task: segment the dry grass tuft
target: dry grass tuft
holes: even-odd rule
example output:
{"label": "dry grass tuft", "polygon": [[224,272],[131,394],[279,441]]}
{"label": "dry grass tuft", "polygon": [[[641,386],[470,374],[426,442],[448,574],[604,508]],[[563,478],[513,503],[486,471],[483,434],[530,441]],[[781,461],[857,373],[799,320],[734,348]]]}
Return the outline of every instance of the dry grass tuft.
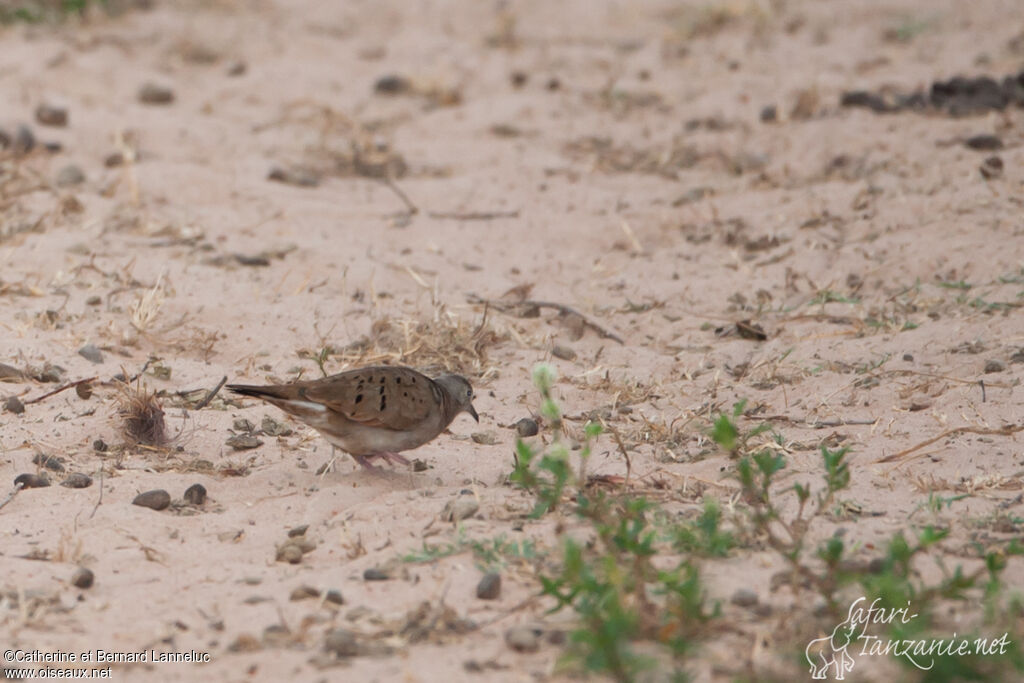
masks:
{"label": "dry grass tuft", "polygon": [[130,443],[156,447],[165,446],[169,440],[167,434],[163,411],[156,393],[148,391],[145,387],[125,383],[119,386],[118,403],[118,415],[122,421],[122,430],[125,437]]}
{"label": "dry grass tuft", "polygon": [[425,320],[396,319],[385,317],[374,322],[368,335],[342,348],[330,348],[330,356],[349,366],[381,364],[414,366],[428,371],[441,370],[456,372],[469,377],[480,378],[492,371],[488,356],[489,352],[509,339],[509,333],[496,331],[485,318],[475,325],[443,309],[439,309],[433,319]]}

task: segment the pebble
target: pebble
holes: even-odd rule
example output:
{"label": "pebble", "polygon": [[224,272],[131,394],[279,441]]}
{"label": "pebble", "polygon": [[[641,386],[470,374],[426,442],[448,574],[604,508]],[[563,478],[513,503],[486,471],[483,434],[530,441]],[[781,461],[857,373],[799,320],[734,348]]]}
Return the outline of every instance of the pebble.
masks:
{"label": "pebble", "polygon": [[292,564],[298,564],[302,561],[303,551],[296,543],[289,542],[279,547],[276,553],[276,560],[286,562]]}
{"label": "pebble", "polygon": [[965,141],[965,145],[970,149],[982,151],[993,151],[1003,148],[1002,140],[997,136],[989,134],[980,134],[969,137]]}
{"label": "pebble", "polygon": [[1004,169],[1004,163],[1000,156],[992,156],[985,159],[979,167],[979,171],[985,180],[989,180],[996,179],[1002,176]]}
{"label": "pebble", "polygon": [[388,572],[380,568],[374,567],[364,570],[363,577],[364,581],[385,581],[391,578]]}
{"label": "pebble", "polygon": [[67,126],[68,120],[68,114],[66,108],[44,103],[38,106],[35,111],[35,117],[37,122],[42,125],[57,127],[63,127]]}
{"label": "pebble", "polygon": [[774,105],[766,105],[761,109],[760,116],[760,121],[766,123],[772,123],[777,121],[777,107]]}
{"label": "pebble", "polygon": [[228,67],[227,75],[231,77],[238,77],[244,75],[247,70],[247,64],[242,61],[235,61]]}
{"label": "pebble", "polygon": [[320,598],[320,590],[314,587],[307,585],[303,585],[296,588],[290,593],[290,601],[297,601],[314,598]]}
{"label": "pebble", "polygon": [[85,174],[79,166],[72,164],[61,168],[55,178],[55,184],[59,187],[68,187],[80,184],[86,180]]}
{"label": "pebble", "polygon": [[75,390],[76,394],[83,400],[87,400],[91,397],[93,392],[92,388],[91,383],[87,382],[83,382],[75,385]]}
{"label": "pebble", "polygon": [[314,171],[299,167],[289,168],[273,167],[266,178],[270,180],[300,187],[315,187],[319,185],[320,181],[320,176]]}
{"label": "pebble", "polygon": [[293,432],[292,428],[286,424],[279,422],[268,416],[263,418],[261,425],[261,431],[268,436],[290,436]]}
{"label": "pebble", "polygon": [[160,489],[139,493],[132,502],[133,505],[149,508],[158,511],[166,509],[170,505],[171,499],[170,495],[166,490]]}
{"label": "pebble", "polygon": [[510,648],[518,652],[536,652],[539,648],[539,634],[537,629],[523,625],[520,625],[512,627],[505,632],[505,641]]}
{"label": "pebble", "polygon": [[79,567],[73,574],[71,578],[71,583],[76,587],[84,589],[87,589],[93,586],[94,582],[94,573],[89,568]]}
{"label": "pebble", "polygon": [[569,361],[575,360],[577,356],[576,352],[572,348],[562,345],[555,345],[552,349],[551,354],[557,358]]}
{"label": "pebble", "polygon": [[471,440],[475,443],[483,445],[494,445],[498,443],[497,435],[491,431],[487,431],[485,432],[475,432],[471,434]]}
{"label": "pebble", "polygon": [[19,397],[15,396],[9,396],[4,403],[4,406],[7,411],[14,414],[23,414],[25,411],[25,407]]}
{"label": "pebble", "polygon": [[535,419],[529,418],[521,418],[515,425],[516,430],[519,437],[531,437],[537,435],[539,432],[539,426]]}
{"label": "pebble", "polygon": [[150,82],[146,82],[139,90],[138,95],[138,100],[144,104],[157,105],[164,105],[172,103],[175,98],[174,91],[167,87]]}
{"label": "pebble", "polygon": [[349,657],[358,656],[360,649],[355,633],[349,629],[341,628],[337,628],[327,633],[324,639],[323,650],[338,657]]}
{"label": "pebble", "polygon": [[63,463],[63,459],[56,456],[48,455],[41,453],[36,453],[33,457],[32,462],[33,464],[44,467],[52,471],[61,473],[65,471],[65,467]]}
{"label": "pebble", "polygon": [[83,346],[77,351],[79,355],[93,363],[98,364],[103,363],[103,356],[101,350],[93,344],[90,343]]}
{"label": "pebble", "polygon": [[995,359],[991,359],[985,362],[984,369],[984,373],[995,373],[1004,372],[1007,367],[1005,362]]}
{"label": "pebble", "polygon": [[255,430],[255,426],[250,420],[243,418],[236,418],[233,422],[233,430],[239,432],[252,432]]}
{"label": "pebble", "polygon": [[207,497],[207,491],[202,484],[196,483],[187,488],[183,496],[185,501],[193,505],[202,505],[205,501]]}
{"label": "pebble", "polygon": [[336,589],[332,589],[327,592],[325,596],[325,602],[330,603],[336,605],[340,605],[344,604],[344,599],[341,592]]}
{"label": "pebble", "polygon": [[25,473],[17,476],[14,480],[14,484],[16,487],[20,484],[24,488],[39,488],[48,487],[51,485],[48,477],[44,474]]}
{"label": "pebble", "polygon": [[408,93],[412,91],[412,84],[410,80],[403,76],[393,74],[389,74],[378,78],[374,85],[374,91],[379,94],[395,95]]}
{"label": "pebble", "polygon": [[479,509],[479,503],[473,495],[460,495],[459,497],[448,501],[442,511],[441,515],[442,521],[455,522],[463,520],[473,516]]}
{"label": "pebble", "polygon": [[742,607],[751,607],[757,604],[759,600],[757,593],[749,588],[740,588],[731,597],[730,602],[735,605]]}
{"label": "pebble", "polygon": [[913,355],[909,353],[905,353],[902,358],[903,361],[908,362],[912,362],[914,361],[914,357]]}
{"label": "pebble", "polygon": [[92,478],[86,474],[78,472],[72,472],[59,484],[64,487],[78,489],[90,487],[93,482]]}
{"label": "pebble", "polygon": [[495,572],[491,572],[484,575],[479,582],[476,589],[476,594],[479,599],[488,600],[492,600],[497,599],[500,595],[502,582],[500,573]]}
{"label": "pebble", "polygon": [[264,443],[252,434],[238,434],[227,439],[225,443],[229,446],[236,450],[247,450],[256,448],[262,445]]}
{"label": "pebble", "polygon": [[289,538],[293,538],[297,537],[304,536],[309,527],[308,523],[293,528],[288,531],[287,534]]}
{"label": "pebble", "polygon": [[94,451],[101,453],[108,451],[109,447],[103,439],[96,439],[93,443],[93,447]]}

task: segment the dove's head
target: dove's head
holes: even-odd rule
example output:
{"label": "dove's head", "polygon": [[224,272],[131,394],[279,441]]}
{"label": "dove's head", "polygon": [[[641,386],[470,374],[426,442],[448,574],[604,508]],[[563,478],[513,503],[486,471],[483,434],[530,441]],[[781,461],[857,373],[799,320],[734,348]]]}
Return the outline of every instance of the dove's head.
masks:
{"label": "dove's head", "polygon": [[479,423],[479,417],[472,404],[474,393],[470,384],[463,376],[452,374],[445,374],[435,380],[443,389],[451,401],[451,413],[449,417],[453,418],[461,412],[468,412]]}

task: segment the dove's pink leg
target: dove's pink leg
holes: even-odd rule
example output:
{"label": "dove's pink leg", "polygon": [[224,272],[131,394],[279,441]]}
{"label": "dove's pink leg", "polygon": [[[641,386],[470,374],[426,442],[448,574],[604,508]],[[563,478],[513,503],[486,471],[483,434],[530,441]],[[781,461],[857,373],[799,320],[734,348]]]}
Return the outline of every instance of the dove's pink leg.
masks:
{"label": "dove's pink leg", "polygon": [[378,458],[382,458],[394,465],[400,465],[407,466],[412,465],[410,461],[397,453],[383,451],[366,456],[364,456],[368,462]]}
{"label": "dove's pink leg", "polygon": [[357,463],[367,470],[377,472],[382,470],[378,467],[374,466],[370,461],[376,455],[367,456],[357,455],[353,455],[353,457]]}

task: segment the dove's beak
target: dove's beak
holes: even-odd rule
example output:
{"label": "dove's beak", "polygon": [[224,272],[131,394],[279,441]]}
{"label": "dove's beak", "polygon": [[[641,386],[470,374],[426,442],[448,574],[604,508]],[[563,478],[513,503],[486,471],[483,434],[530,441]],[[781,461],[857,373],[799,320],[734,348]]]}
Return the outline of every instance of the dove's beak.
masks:
{"label": "dove's beak", "polygon": [[479,416],[477,412],[471,403],[466,409],[467,411],[473,418],[477,422],[479,422]]}

